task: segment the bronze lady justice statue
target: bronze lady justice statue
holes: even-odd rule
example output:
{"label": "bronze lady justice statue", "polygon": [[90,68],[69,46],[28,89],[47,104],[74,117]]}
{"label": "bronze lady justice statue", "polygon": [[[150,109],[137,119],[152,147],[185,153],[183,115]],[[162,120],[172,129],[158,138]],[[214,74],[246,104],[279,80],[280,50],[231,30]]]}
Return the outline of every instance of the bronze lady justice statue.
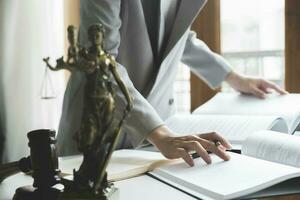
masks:
{"label": "bronze lady justice statue", "polygon": [[[44,59],[47,65],[50,69],[55,71],[63,69],[71,71],[78,70],[85,73],[86,81],[84,95],[84,101],[81,126],[74,138],[76,140],[79,151],[83,153],[83,161],[78,171],[74,171],[74,180],[70,182],[63,180],[65,187],[64,196],[82,197],[88,199],[104,196],[110,185],[107,181],[106,170],[107,164],[116,145],[122,124],[124,120],[130,111],[132,106],[132,100],[126,87],[120,78],[116,68],[117,64],[113,56],[106,53],[103,48],[103,42],[104,30],[102,25],[97,24],[89,27],[88,32],[88,38],[91,44],[88,49],[80,47],[77,43],[77,32],[74,26],[68,26],[68,38],[70,45],[68,52],[68,57],[66,63],[62,57],[58,59],[55,68],[49,64],[49,58]],[[127,105],[120,120],[116,120],[114,115],[115,111],[115,89],[114,84],[119,88],[125,97]],[[112,79],[111,74],[115,80]]]}

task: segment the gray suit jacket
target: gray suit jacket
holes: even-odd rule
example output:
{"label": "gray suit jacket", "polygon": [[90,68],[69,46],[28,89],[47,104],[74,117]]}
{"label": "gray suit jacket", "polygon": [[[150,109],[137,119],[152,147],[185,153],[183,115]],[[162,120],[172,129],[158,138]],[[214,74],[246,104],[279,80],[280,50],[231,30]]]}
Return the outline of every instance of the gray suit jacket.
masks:
{"label": "gray suit jacket", "polygon": [[[110,53],[116,56],[119,64],[118,70],[123,80],[128,88],[134,99],[133,110],[126,121],[123,131],[129,133],[133,145],[136,146],[140,145],[151,131],[165,122],[163,121],[175,112],[173,101],[173,85],[177,70],[178,63],[182,62],[189,66],[191,70],[200,76],[212,88],[218,87],[231,70],[225,60],[218,55],[212,52],[203,42],[196,38],[195,33],[190,31],[190,27],[194,19],[205,4],[205,0],[182,0],[178,8],[177,14],[170,37],[167,43],[164,53],[159,62],[154,62],[154,53],[151,46],[144,13],[141,0],[81,0],[81,13],[80,40],[83,45],[87,42],[87,29],[89,25],[101,22],[106,27],[105,44],[105,49]],[[82,99],[85,79],[84,75],[78,72],[74,72],[71,77],[68,84],[65,95],[62,115],[59,129],[58,142],[58,147],[60,155],[67,155],[77,153],[75,143],[72,139],[73,134],[79,129],[81,119]],[[124,108],[125,99],[118,90],[116,102],[117,108]],[[138,79],[142,76],[150,80],[144,81]],[[152,67],[157,67],[157,71],[153,73]],[[153,66],[158,63],[161,66]],[[145,81],[147,84],[140,84]],[[116,116],[120,116],[119,112]]]}

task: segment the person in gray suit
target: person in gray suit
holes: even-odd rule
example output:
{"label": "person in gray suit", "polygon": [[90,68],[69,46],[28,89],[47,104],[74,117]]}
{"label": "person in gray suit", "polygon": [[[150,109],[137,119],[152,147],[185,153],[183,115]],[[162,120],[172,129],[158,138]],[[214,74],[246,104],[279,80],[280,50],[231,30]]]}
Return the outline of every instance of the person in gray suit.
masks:
{"label": "person in gray suit", "polygon": [[[205,0],[81,0],[80,9],[81,22],[79,35],[81,44],[87,44],[87,30],[90,25],[100,22],[106,29],[104,45],[107,52],[117,57],[118,69],[122,79],[128,88],[133,97],[133,109],[122,130],[129,135],[131,144],[135,147],[142,145],[145,140],[155,145],[165,157],[172,159],[182,157],[190,166],[194,164],[189,152],[195,151],[208,163],[212,162],[207,152],[209,150],[225,160],[230,159],[225,151],[231,145],[217,133],[209,133],[177,137],[163,122],[175,112],[173,90],[173,84],[179,63],[183,62],[212,88],[218,87],[223,81],[227,81],[234,89],[240,92],[254,95],[263,99],[270,88],[282,94],[286,93],[274,84],[262,79],[243,76],[232,71],[228,63],[220,56],[212,52],[203,42],[196,38],[196,34],[190,30],[192,22],[205,4]],[[72,140],[73,135],[79,127],[81,116],[83,89],[85,78],[81,73],[77,72],[72,74],[66,90],[58,137],[58,147],[60,155],[69,155],[77,152],[75,144]],[[125,100],[117,90],[117,107],[124,105]],[[212,141],[219,140],[222,145],[215,145]]]}

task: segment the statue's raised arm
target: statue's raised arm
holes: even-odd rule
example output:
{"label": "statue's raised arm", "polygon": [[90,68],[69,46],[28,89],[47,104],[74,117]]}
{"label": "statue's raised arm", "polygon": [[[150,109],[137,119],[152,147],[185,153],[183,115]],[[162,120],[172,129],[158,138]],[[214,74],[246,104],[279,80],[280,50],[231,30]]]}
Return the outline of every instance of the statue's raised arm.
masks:
{"label": "statue's raised arm", "polygon": [[49,61],[49,57],[43,59],[49,69],[53,71],[66,70],[70,71],[71,72],[74,70],[84,71],[82,72],[90,71],[96,67],[95,62],[89,57],[87,49],[84,48],[79,45],[77,39],[78,41],[78,32],[77,28],[71,25],[69,25],[67,30],[68,34],[67,36],[69,44],[67,58],[65,62],[63,57],[62,57],[56,60],[56,66],[52,66]]}

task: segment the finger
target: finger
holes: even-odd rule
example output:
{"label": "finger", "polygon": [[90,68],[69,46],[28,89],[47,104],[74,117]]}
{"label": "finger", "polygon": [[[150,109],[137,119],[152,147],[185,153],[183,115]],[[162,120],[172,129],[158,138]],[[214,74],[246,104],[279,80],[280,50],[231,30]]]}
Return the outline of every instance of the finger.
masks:
{"label": "finger", "polygon": [[272,92],[273,90],[271,88],[267,87],[261,87],[260,89],[266,93],[267,94],[273,93]]}
{"label": "finger", "polygon": [[184,148],[189,150],[190,151],[196,151],[197,154],[208,164],[210,164],[212,161],[208,153],[201,145],[198,141],[189,141],[191,142],[183,143],[182,145]]}
{"label": "finger", "polygon": [[[230,157],[225,151],[222,147],[222,145],[216,146],[214,142],[198,137],[198,141],[202,146],[203,147],[207,150],[208,150],[215,154],[221,158],[226,161],[230,159]],[[217,135],[216,133],[210,133],[210,135]],[[212,137],[214,138],[216,137],[214,136]],[[222,138],[223,137],[219,138],[222,139]],[[217,139],[213,139],[215,140]]]}
{"label": "finger", "polygon": [[209,140],[211,141],[216,140],[220,142],[222,146],[226,148],[227,149],[232,149],[232,147],[230,143],[223,137],[219,134],[215,132],[211,132],[213,133],[206,133],[197,135],[201,138],[206,139],[204,140]]}
{"label": "finger", "polygon": [[192,166],[190,167],[194,166],[194,162],[193,160],[186,150],[182,148],[178,148],[177,150],[177,154],[190,166]]}
{"label": "finger", "polygon": [[264,91],[260,89],[255,87],[255,88],[252,89],[252,94],[259,98],[264,99],[266,98],[265,92]]}
{"label": "finger", "polygon": [[222,145],[215,146],[215,142],[210,141],[200,138],[199,137],[199,141],[204,148],[215,154],[221,158],[226,161],[230,159],[230,157],[222,147]]}
{"label": "finger", "polygon": [[265,82],[266,86],[265,85],[264,89],[270,88],[274,90],[280,94],[283,95],[283,94],[287,94],[288,92],[284,90],[277,85],[271,82],[267,81]]}
{"label": "finger", "polygon": [[210,141],[205,141],[205,143],[207,142],[207,148],[206,146],[207,150],[208,150],[215,154],[224,160],[227,161],[231,158],[230,157],[226,152],[226,151],[221,148],[221,146],[217,146],[216,147],[215,142]]}

